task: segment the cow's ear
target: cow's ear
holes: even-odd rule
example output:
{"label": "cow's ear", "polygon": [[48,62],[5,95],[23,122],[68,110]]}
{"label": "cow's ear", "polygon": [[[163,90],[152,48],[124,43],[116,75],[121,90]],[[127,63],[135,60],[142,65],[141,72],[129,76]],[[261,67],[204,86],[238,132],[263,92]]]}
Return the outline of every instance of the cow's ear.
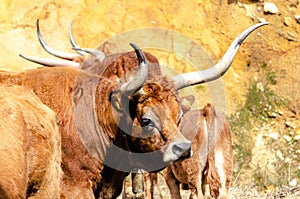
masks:
{"label": "cow's ear", "polygon": [[122,95],[120,91],[113,91],[110,96],[110,101],[114,109],[119,112],[123,112],[122,103],[121,104],[122,99]]}
{"label": "cow's ear", "polygon": [[206,119],[209,123],[212,122],[212,121],[216,114],[214,107],[209,103],[203,108],[203,114]]}
{"label": "cow's ear", "polygon": [[185,113],[191,110],[191,108],[195,100],[195,97],[192,95],[188,95],[190,96],[182,96],[184,97],[180,98],[180,102],[183,113]]}

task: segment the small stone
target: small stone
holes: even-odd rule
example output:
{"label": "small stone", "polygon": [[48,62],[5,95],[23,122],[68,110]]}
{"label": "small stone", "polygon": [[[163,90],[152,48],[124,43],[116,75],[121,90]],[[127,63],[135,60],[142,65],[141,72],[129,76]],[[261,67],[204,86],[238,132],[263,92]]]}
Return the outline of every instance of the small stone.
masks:
{"label": "small stone", "polygon": [[291,25],[292,27],[292,18],[290,17],[284,17],[284,23],[285,25],[290,27]]}
{"label": "small stone", "polygon": [[257,7],[257,11],[259,11],[259,13],[262,9],[262,7]]}
{"label": "small stone", "polygon": [[264,12],[266,13],[275,14],[279,12],[278,8],[277,7],[274,3],[270,3],[266,2],[264,4]]}
{"label": "small stone", "polygon": [[294,16],[295,19],[297,23],[300,23],[300,14],[299,16],[298,14]]}
{"label": "small stone", "polygon": [[258,84],[256,85],[258,89],[259,90],[263,92],[264,90],[264,85],[263,84],[259,82],[260,83],[256,83]]}
{"label": "small stone", "polygon": [[295,187],[297,184],[297,180],[296,179],[292,179],[289,183],[290,186]]}
{"label": "small stone", "polygon": [[286,39],[290,41],[297,41],[297,38],[294,33],[287,31],[286,35]]}
{"label": "small stone", "polygon": [[290,127],[294,129],[296,128],[296,126],[293,122],[289,121],[286,121],[285,124],[287,127]]}
{"label": "small stone", "polygon": [[278,113],[279,115],[283,115],[285,113],[283,111],[279,110]]}
{"label": "small stone", "polygon": [[277,155],[279,159],[283,161],[284,159],[282,152],[279,150],[276,151],[276,155]]}
{"label": "small stone", "polygon": [[288,142],[290,142],[292,139],[290,136],[284,135],[283,138]]}
{"label": "small stone", "polygon": [[258,21],[261,23],[267,22],[265,18],[262,18],[258,17]]}
{"label": "small stone", "polygon": [[269,117],[272,118],[276,118],[277,116],[278,115],[274,112],[273,112],[269,114]]}
{"label": "small stone", "polygon": [[271,133],[267,135],[269,136],[269,137],[273,139],[277,140],[279,136],[278,133]]}
{"label": "small stone", "polygon": [[241,8],[244,6],[243,3],[239,2],[236,4]]}
{"label": "small stone", "polygon": [[300,140],[300,135],[296,135],[295,137],[294,135],[294,140]]}

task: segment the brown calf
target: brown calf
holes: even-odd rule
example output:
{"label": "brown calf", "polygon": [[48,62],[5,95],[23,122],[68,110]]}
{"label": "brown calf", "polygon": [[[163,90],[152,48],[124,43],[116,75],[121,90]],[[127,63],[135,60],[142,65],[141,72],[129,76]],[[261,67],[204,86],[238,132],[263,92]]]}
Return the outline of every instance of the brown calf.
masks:
{"label": "brown calf", "polygon": [[192,145],[193,153],[192,157],[180,162],[173,163],[165,169],[164,173],[167,184],[170,190],[171,196],[172,199],[181,198],[179,188],[180,183],[192,191],[190,198],[203,198],[203,194],[205,193],[205,184],[209,184],[210,193],[213,198],[227,198],[228,189],[230,184],[230,180],[232,171],[232,148],[230,126],[222,114],[216,112],[214,108],[209,104],[200,110],[195,110],[187,112],[183,117],[180,124],[180,128],[183,133],[188,139],[192,140]]}

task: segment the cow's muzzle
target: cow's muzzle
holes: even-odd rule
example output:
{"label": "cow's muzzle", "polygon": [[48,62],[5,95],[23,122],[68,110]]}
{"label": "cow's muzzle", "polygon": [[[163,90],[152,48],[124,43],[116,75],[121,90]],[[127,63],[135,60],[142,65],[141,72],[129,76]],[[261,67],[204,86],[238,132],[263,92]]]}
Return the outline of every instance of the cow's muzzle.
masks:
{"label": "cow's muzzle", "polygon": [[191,144],[191,142],[187,140],[186,141],[178,142],[169,143],[171,144],[168,146],[163,158],[164,162],[173,162],[178,160],[182,160],[191,157],[192,153]]}
{"label": "cow's muzzle", "polygon": [[190,158],[192,154],[191,143],[183,142],[181,143],[180,143],[173,145],[172,149],[173,153],[177,155],[179,157],[178,160],[187,159],[185,158]]}

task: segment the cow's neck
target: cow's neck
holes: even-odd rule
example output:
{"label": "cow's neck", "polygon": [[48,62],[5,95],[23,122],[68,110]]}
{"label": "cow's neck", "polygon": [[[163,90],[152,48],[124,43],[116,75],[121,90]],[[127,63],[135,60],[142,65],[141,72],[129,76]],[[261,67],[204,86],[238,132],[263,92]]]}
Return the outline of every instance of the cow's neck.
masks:
{"label": "cow's neck", "polygon": [[110,167],[120,171],[126,172],[130,172],[133,167],[134,169],[134,162],[130,146],[130,142],[131,136],[127,133],[131,132],[132,122],[133,121],[127,121],[127,116],[123,115],[125,114],[120,113],[117,117],[121,119],[120,120],[119,122],[118,127],[115,132],[115,135],[113,139],[111,139],[111,144],[107,152],[106,158],[104,164]]}
{"label": "cow's neck", "polygon": [[[108,166],[117,169],[121,171],[130,171],[132,163],[129,161],[130,153],[131,153],[129,148],[128,137],[125,132],[131,132],[131,129],[121,129],[117,127],[107,126],[103,126],[99,125],[99,120],[98,116],[95,111],[96,110],[95,106],[96,102],[99,103],[99,99],[95,95],[97,87],[99,81],[99,77],[95,76],[87,78],[84,77],[84,74],[79,74],[77,78],[74,89],[73,104],[73,108],[75,125],[79,133],[82,142],[91,154],[98,159],[103,163]],[[133,125],[128,124],[126,120],[126,116],[122,116],[122,114],[115,117],[120,118],[124,118],[119,122],[123,123],[125,128],[131,127]],[[115,128],[116,130],[113,137],[106,132],[107,130],[113,131],[109,128]],[[106,113],[104,112],[101,114],[106,115]]]}
{"label": "cow's neck", "polygon": [[107,151],[111,144],[109,139],[103,131],[102,127],[98,123],[97,115],[95,113],[95,94],[97,85],[99,80],[98,76],[91,77],[87,78],[84,77],[84,74],[79,74],[76,82],[74,87],[73,104],[73,108],[75,125],[79,133],[82,142],[91,154],[98,159],[102,161],[105,159]]}

